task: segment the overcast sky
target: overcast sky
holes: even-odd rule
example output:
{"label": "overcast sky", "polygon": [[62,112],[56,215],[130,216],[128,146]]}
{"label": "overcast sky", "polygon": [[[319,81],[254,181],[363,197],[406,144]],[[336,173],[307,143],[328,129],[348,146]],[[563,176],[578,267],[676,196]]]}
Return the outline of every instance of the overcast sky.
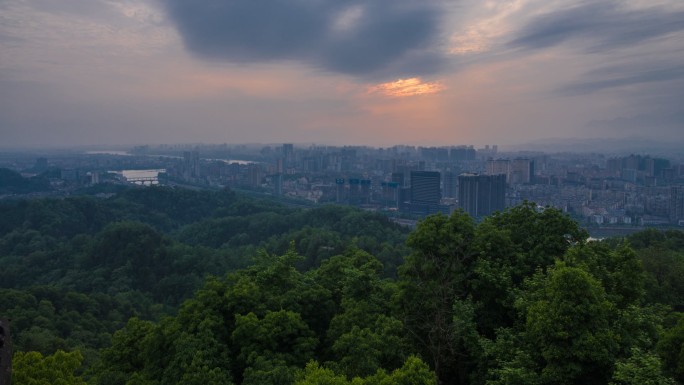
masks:
{"label": "overcast sky", "polygon": [[684,0],[557,1],[553,0],[201,0],[0,0],[0,147],[165,143],[298,143],[388,145],[516,144],[546,138],[648,138],[665,141],[684,141]]}

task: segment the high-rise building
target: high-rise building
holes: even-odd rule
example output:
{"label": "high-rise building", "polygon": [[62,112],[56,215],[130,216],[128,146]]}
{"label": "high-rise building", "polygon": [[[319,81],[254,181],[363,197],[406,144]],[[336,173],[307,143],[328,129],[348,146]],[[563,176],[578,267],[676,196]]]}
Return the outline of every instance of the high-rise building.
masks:
{"label": "high-rise building", "polygon": [[348,195],[350,205],[351,204],[359,204],[360,202],[360,179],[356,178],[351,178],[348,180],[349,184],[349,190]]}
{"label": "high-rise building", "polygon": [[670,200],[669,215],[672,222],[676,223],[684,219],[684,186],[672,186],[670,189]]}
{"label": "high-rise building", "polygon": [[477,157],[481,159],[488,159],[493,157],[497,154],[498,148],[499,147],[495,145],[491,147],[489,145],[485,145],[485,147],[477,150]]}
{"label": "high-rise building", "polygon": [[511,164],[510,160],[506,159],[491,159],[487,161],[487,166],[486,170],[488,175],[496,175],[503,174],[507,176],[509,175]]}
{"label": "high-rise building", "polygon": [[530,159],[525,159],[519,158],[511,161],[510,165],[510,169],[508,177],[508,183],[513,184],[529,184],[532,180],[534,174],[533,163]]}
{"label": "high-rise building", "polygon": [[399,206],[400,210],[404,210],[408,207],[410,207],[411,191],[411,189],[407,187],[400,187],[399,190]]}
{"label": "high-rise building", "polygon": [[502,174],[494,175],[462,174],[459,178],[459,207],[475,218],[489,215],[496,211],[503,211],[505,207],[506,176]]}
{"label": "high-rise building", "polygon": [[382,193],[382,197],[383,205],[387,207],[391,207],[396,208],[398,207],[399,199],[399,187],[398,183],[394,182],[381,182]]}
{"label": "high-rise building", "polygon": [[339,203],[344,203],[346,200],[345,179],[341,178],[337,178],[335,181],[336,187],[336,202]]}
{"label": "high-rise building", "polygon": [[294,149],[293,144],[289,143],[284,143],[286,144],[282,144],[282,154],[284,166],[285,168],[289,168],[293,166],[294,160]]}
{"label": "high-rise building", "polygon": [[262,184],[263,175],[262,170],[260,165],[256,163],[252,163],[248,165],[248,182],[249,186],[254,187],[258,187]]}
{"label": "high-rise building", "polygon": [[185,179],[198,178],[200,177],[200,164],[199,151],[194,150],[192,151],[184,151],[183,156],[183,176]]}
{"label": "high-rise building", "polygon": [[471,146],[461,146],[450,149],[450,159],[452,162],[467,161],[471,161],[477,159],[477,154],[475,149]]}
{"label": "high-rise building", "polygon": [[449,148],[443,147],[441,147],[437,149],[436,154],[436,160],[442,162],[448,162],[449,160]]}
{"label": "high-rise building", "polygon": [[611,176],[616,177],[620,175],[622,170],[622,159],[620,158],[610,158],[607,160],[607,164],[606,169],[610,172]]}
{"label": "high-rise building", "polygon": [[663,177],[664,170],[668,169],[670,166],[670,161],[666,159],[658,158],[653,158],[647,157],[645,160],[645,170],[648,176]]}
{"label": "high-rise building", "polygon": [[453,172],[444,172],[443,175],[443,189],[442,187],[443,194],[442,194],[444,198],[456,198],[458,193],[458,175]]}
{"label": "high-rise building", "polygon": [[283,177],[281,173],[277,173],[272,177],[274,189],[274,195],[279,196],[283,195]]}
{"label": "high-rise building", "polygon": [[398,172],[393,172],[391,175],[391,181],[397,183],[400,188],[403,187],[405,187],[405,182],[404,173]]}
{"label": "high-rise building", "polygon": [[440,191],[440,173],[431,171],[412,171],[410,175],[411,177],[410,181],[411,185],[411,203],[424,204],[434,204],[436,205],[440,203],[441,196]]}
{"label": "high-rise building", "polygon": [[360,203],[363,204],[368,204],[370,203],[371,193],[372,181],[368,179],[363,179],[361,180],[360,181]]}

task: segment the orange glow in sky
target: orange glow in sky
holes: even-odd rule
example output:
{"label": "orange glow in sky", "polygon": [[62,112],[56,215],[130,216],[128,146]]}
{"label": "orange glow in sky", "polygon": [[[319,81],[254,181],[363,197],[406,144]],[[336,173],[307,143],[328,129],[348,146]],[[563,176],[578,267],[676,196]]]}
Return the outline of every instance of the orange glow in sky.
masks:
{"label": "orange glow in sky", "polygon": [[369,87],[368,92],[371,93],[378,93],[394,97],[403,97],[419,95],[434,94],[446,89],[446,87],[438,82],[423,82],[418,76],[413,78],[401,79],[391,82],[383,83]]}
{"label": "orange glow in sky", "polygon": [[678,100],[684,99],[684,75],[681,70],[684,47],[684,0],[559,1],[535,0],[429,1],[394,0],[383,2],[325,0],[305,1],[262,0],[259,4],[274,4],[289,17],[271,17],[261,5],[234,6],[224,0],[184,1],[180,0],[74,1],[0,0],[0,149],[88,145],[96,144],[129,145],[161,143],[312,143],[338,145],[451,145],[520,144],[538,139],[573,138],[619,139],[634,138],[682,143],[683,110]]}

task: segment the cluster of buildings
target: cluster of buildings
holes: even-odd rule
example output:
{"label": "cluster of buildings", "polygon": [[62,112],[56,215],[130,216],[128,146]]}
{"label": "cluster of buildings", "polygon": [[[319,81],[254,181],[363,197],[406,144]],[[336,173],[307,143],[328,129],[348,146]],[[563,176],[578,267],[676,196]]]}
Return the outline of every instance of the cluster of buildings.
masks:
{"label": "cluster of buildings", "polygon": [[[646,155],[611,156],[603,154],[586,154],[526,152],[503,153],[495,146],[454,146],[432,147],[397,146],[386,148],[355,146],[299,146],[284,145],[233,148],[229,154],[219,154],[224,150],[209,146],[183,152],[175,165],[167,166],[171,179],[259,191],[264,193],[306,199],[316,203],[346,204],[418,217],[438,212],[447,213],[460,208],[476,218],[527,201],[558,208],[588,225],[605,226],[678,225],[684,221],[684,166],[681,161]],[[250,160],[235,161],[225,160],[231,157]]]}
{"label": "cluster of buildings", "polygon": [[[243,189],[265,194],[303,199],[316,203],[335,203],[394,213],[398,216],[417,217],[439,212],[447,214],[460,208],[475,217],[482,217],[526,201],[558,208],[589,226],[623,226],[684,225],[684,159],[634,154],[622,156],[618,155],[527,152],[500,152],[497,146],[453,146],[431,147],[399,146],[380,148],[357,146],[242,145],[234,146],[224,145],[139,147],[125,155],[91,154],[87,157],[50,159],[51,165],[62,166],[63,179],[78,179],[80,175],[89,175],[89,183],[104,182],[102,175],[118,167],[164,169],[158,183]],[[48,168],[48,159],[40,158],[33,168]]]}
{"label": "cluster of buildings", "polygon": [[[388,148],[311,146],[297,149],[293,144],[284,144],[278,147],[262,147],[257,156],[246,154],[251,160],[230,160],[200,157],[201,149],[187,150],[166,168],[170,181],[194,183],[250,189],[278,195],[307,199],[317,203],[332,203],[354,205],[370,209],[393,211],[414,216],[422,216],[440,212],[447,214],[460,207],[474,216],[483,216],[505,209],[506,175],[483,173],[481,156],[497,154],[497,146],[477,150],[472,146],[444,147],[419,147],[399,146]],[[514,171],[515,178],[529,181],[530,169],[523,177]],[[512,170],[518,170],[517,159]],[[469,171],[461,173],[461,166]]]}

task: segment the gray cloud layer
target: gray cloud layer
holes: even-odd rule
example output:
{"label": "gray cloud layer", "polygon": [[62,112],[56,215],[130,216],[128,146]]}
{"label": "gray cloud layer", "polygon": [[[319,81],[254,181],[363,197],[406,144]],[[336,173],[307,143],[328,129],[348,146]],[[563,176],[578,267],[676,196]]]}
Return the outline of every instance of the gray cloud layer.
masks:
{"label": "gray cloud layer", "polygon": [[625,9],[620,6],[620,2],[606,0],[604,1],[586,3],[572,8],[556,11],[537,17],[527,24],[509,44],[514,47],[534,49],[548,48],[573,39],[583,39],[588,43],[587,50],[597,52],[614,48],[625,47],[674,32],[684,30],[684,11],[670,12],[666,9],[660,8],[649,8],[636,10]]}
{"label": "gray cloud layer", "polygon": [[329,71],[355,75],[381,77],[422,74],[438,71],[445,57],[433,47],[439,35],[440,7],[433,1],[389,0],[376,0],[369,2],[358,0],[206,0],[202,1],[164,0],[165,7],[178,28],[187,48],[192,52],[203,57],[246,63],[280,60],[297,60]]}
{"label": "gray cloud layer", "polygon": [[681,88],[684,83],[684,67],[681,56],[684,27],[684,11],[665,6],[641,8],[630,8],[627,3],[613,0],[586,1],[568,8],[556,10],[533,18],[515,33],[507,45],[524,54],[529,50],[544,50],[562,46],[571,48],[567,53],[580,57],[588,67],[577,81],[556,89],[554,95],[568,97],[587,97],[598,93],[623,105],[623,111],[613,111],[603,119],[596,119],[588,123],[586,127],[591,133],[601,132],[608,135],[647,135],[671,139],[681,137],[681,131],[684,126],[684,113],[680,102],[671,103],[682,98]]}
{"label": "gray cloud layer", "polygon": [[570,85],[561,90],[561,94],[566,95],[577,95],[586,94],[606,89],[634,85],[650,83],[675,81],[684,79],[684,68],[680,67],[673,67],[671,68],[653,69],[624,75],[616,70],[617,76],[592,79],[590,81],[582,82]]}

